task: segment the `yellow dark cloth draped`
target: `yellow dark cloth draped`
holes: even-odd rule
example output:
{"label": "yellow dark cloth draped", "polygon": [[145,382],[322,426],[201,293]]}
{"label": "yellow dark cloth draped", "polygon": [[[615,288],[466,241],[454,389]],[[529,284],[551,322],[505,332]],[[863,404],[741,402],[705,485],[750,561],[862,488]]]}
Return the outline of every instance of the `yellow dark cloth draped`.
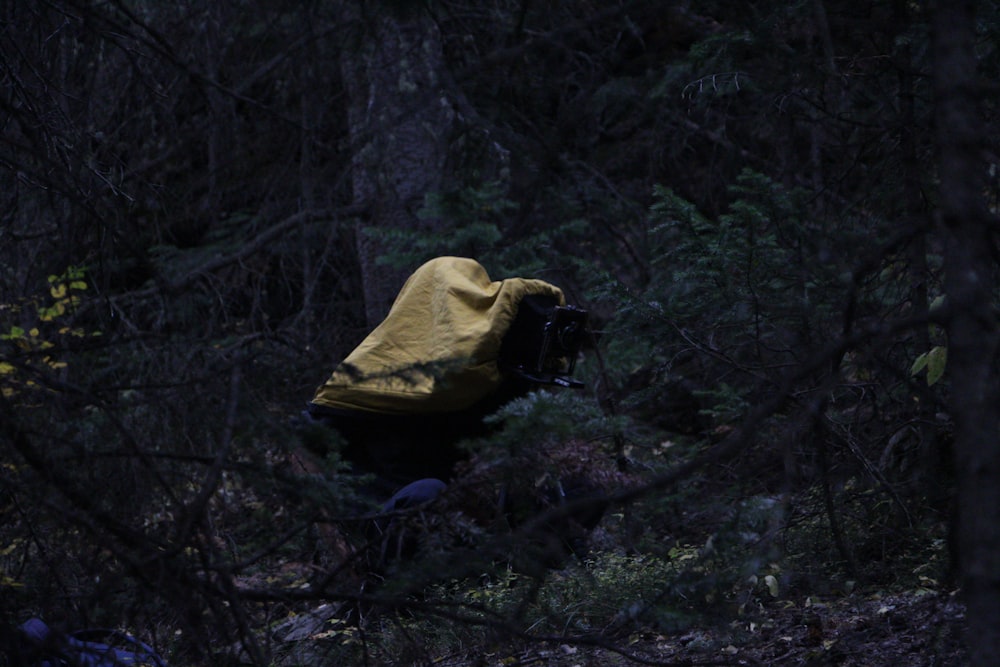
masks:
{"label": "yellow dark cloth draped", "polygon": [[313,403],[328,408],[398,414],[411,414],[455,411],[470,407],[499,387],[502,377],[497,362],[503,337],[514,318],[521,298],[530,294],[551,295],[563,306],[565,301],[561,289],[541,280],[519,278],[491,281],[485,269],[476,260],[456,257],[440,257],[426,263],[408,278],[386,317],[334,371],[329,380],[316,391]]}

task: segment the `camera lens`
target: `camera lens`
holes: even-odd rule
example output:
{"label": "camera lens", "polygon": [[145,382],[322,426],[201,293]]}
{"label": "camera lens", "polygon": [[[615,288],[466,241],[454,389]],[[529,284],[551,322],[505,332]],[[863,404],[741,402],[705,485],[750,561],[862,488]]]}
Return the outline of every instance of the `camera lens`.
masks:
{"label": "camera lens", "polygon": [[578,350],[580,346],[580,335],[581,331],[578,322],[572,322],[561,328],[557,333],[557,340],[562,352],[569,354],[575,354]]}

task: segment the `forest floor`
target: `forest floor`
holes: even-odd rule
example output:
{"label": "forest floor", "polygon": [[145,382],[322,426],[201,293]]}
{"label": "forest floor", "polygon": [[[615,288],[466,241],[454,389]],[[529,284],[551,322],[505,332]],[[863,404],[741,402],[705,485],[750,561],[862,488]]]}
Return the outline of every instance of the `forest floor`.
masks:
{"label": "forest floor", "polygon": [[727,626],[691,628],[675,636],[640,631],[614,648],[565,644],[548,647],[529,645],[516,652],[509,646],[488,655],[477,651],[436,660],[435,665],[461,667],[475,665],[572,667],[645,665],[790,665],[860,667],[882,666],[903,667],[959,667],[968,663],[962,641],[965,610],[954,593],[919,592],[887,596],[851,596],[799,606],[789,602],[763,611],[756,620],[742,619]]}

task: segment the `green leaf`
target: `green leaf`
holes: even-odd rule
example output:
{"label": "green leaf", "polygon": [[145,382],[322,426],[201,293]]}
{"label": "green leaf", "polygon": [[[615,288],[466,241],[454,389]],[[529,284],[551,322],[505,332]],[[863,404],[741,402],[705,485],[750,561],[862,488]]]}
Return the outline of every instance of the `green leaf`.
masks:
{"label": "green leaf", "polygon": [[772,597],[778,597],[779,593],[779,584],[777,578],[773,575],[766,575],[764,580],[769,592]]}
{"label": "green leaf", "polygon": [[927,383],[930,387],[940,380],[944,373],[947,360],[947,348],[944,346],[936,346],[927,353]]}
{"label": "green leaf", "polygon": [[935,346],[930,350],[918,356],[911,367],[910,374],[915,375],[926,368],[927,372],[927,385],[931,386],[940,380],[944,373],[946,367],[947,357],[947,346]]}

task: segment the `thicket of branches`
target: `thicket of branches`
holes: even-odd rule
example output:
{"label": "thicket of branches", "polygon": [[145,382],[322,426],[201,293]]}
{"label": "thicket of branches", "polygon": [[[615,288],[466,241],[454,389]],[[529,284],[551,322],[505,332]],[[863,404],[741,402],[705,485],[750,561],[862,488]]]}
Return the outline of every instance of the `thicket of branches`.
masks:
{"label": "thicket of branches", "polygon": [[[258,665],[273,659],[266,629],[323,603],[369,617],[380,641],[320,622],[314,633],[348,656],[411,651],[414,659],[493,633],[547,640],[613,643],[638,626],[672,630],[696,618],[742,613],[790,592],[946,585],[949,559],[945,545],[955,492],[944,267],[949,236],[940,232],[930,14],[919,2],[825,2],[411,3],[194,2],[54,0],[6,3],[0,11],[0,448],[0,622],[12,626],[35,614],[68,626],[126,626],[171,654],[179,665],[232,653]],[[581,393],[530,396],[499,413],[499,435],[473,443],[467,478],[484,482],[438,515],[421,518],[422,552],[375,588],[360,586],[373,558],[363,520],[374,508],[328,433],[301,430],[294,419],[331,369],[367,332],[363,238],[380,247],[375,272],[404,272],[439,254],[476,256],[495,278],[518,275],[549,279],[590,312],[599,335],[580,363]],[[399,25],[433,34],[441,56],[436,84],[409,107],[386,107],[405,120],[422,105],[449,105],[437,189],[423,193],[409,226],[377,225],[382,200],[359,198],[361,173],[385,175],[357,130],[358,91],[347,66],[386,11]],[[568,475],[585,476],[609,507],[583,561],[555,559],[562,576],[546,575],[552,550],[531,531],[498,531],[473,510],[526,469],[536,471],[526,495]],[[979,89],[986,152],[977,197],[996,221],[994,85]],[[999,18],[992,3],[977,3],[975,62],[981,81],[996,81]],[[326,455],[302,467],[302,448]]]}

